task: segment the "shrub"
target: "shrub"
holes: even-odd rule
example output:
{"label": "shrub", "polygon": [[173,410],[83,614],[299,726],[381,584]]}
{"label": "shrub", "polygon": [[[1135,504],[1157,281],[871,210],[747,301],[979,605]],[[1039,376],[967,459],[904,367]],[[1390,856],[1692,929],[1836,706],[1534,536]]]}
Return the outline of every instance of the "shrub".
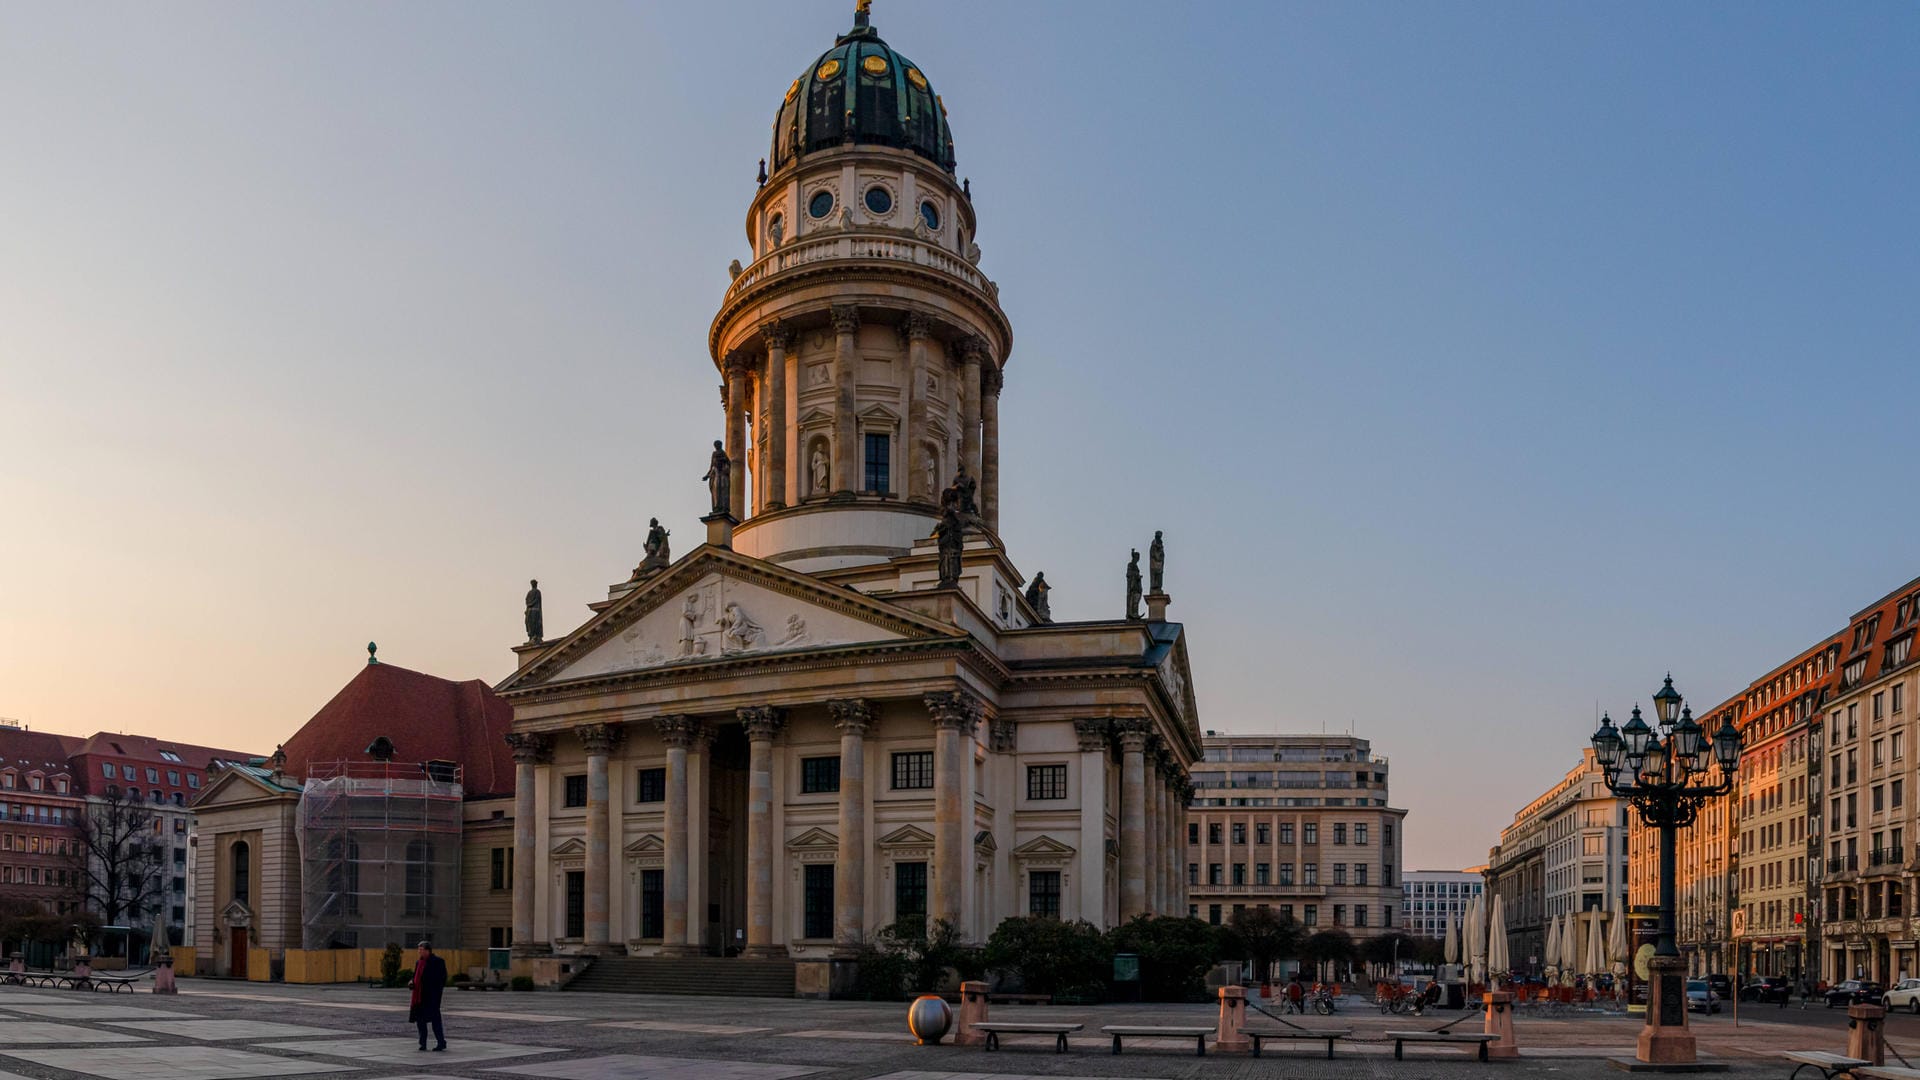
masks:
{"label": "shrub", "polygon": [[524,975],[512,977],[509,984],[512,991],[531,991],[536,988],[532,977]]}
{"label": "shrub", "polygon": [[1206,1001],[1204,977],[1214,962],[1233,950],[1218,928],[1194,918],[1140,915],[1108,932],[1107,939],[1112,953],[1137,953],[1140,962],[1141,994],[1146,1001]]}
{"label": "shrub", "polygon": [[988,970],[1017,979],[1025,992],[1063,995],[1096,1000],[1104,995],[1114,952],[1100,930],[1084,920],[1070,921],[1041,917],[1011,917],[1002,921],[989,939],[983,958]]}
{"label": "shrub", "polygon": [[905,953],[874,942],[860,944],[853,954],[854,976],[851,992],[854,997],[878,1001],[896,1001],[900,999],[913,967],[912,961]]}
{"label": "shrub", "polygon": [[399,943],[389,942],[383,953],[380,966],[380,980],[382,986],[390,988],[405,985],[411,973],[402,974],[402,951]]}

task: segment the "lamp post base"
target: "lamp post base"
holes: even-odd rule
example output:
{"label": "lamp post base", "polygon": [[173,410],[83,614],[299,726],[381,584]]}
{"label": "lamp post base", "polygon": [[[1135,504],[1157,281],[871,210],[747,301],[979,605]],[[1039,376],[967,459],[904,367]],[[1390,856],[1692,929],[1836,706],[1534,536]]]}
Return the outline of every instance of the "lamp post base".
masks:
{"label": "lamp post base", "polygon": [[1647,1020],[1638,1040],[1636,1059],[1641,1063],[1670,1065],[1693,1063],[1696,1059],[1696,1042],[1688,1023],[1688,1002],[1685,989],[1686,962],[1678,956],[1654,956],[1650,960]]}

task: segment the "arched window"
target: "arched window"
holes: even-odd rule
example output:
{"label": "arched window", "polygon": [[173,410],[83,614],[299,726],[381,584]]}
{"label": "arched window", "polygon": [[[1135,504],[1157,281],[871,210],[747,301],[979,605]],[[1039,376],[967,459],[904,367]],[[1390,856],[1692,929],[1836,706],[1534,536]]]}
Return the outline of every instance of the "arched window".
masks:
{"label": "arched window", "polygon": [[404,911],[407,916],[421,916],[430,917],[432,913],[432,895],[434,887],[433,845],[424,839],[415,839],[407,845],[405,856],[405,888]]}
{"label": "arched window", "polygon": [[242,841],[233,844],[230,850],[231,894],[234,901],[243,904],[250,903],[250,845]]}

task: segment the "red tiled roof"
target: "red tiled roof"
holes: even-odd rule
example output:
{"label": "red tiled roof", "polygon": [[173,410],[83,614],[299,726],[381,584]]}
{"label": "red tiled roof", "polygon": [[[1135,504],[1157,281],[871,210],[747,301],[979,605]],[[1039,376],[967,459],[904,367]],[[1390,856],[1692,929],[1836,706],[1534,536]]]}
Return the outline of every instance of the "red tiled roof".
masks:
{"label": "red tiled roof", "polygon": [[19,769],[42,769],[57,773],[69,772],[69,758],[79,751],[85,740],[77,737],[15,728],[0,727],[0,765],[11,765]]}
{"label": "red tiled roof", "polygon": [[[93,755],[138,761],[159,766],[177,765],[185,769],[207,771],[215,759],[227,762],[244,762],[261,755],[242,751],[212,748],[144,735],[133,735],[109,732],[99,732],[84,740],[84,744],[74,751],[74,756]],[[170,752],[180,759],[176,764],[162,757],[162,751]]]}
{"label": "red tiled roof", "polygon": [[367,747],[382,735],[393,742],[396,761],[450,760],[461,765],[466,796],[511,795],[514,787],[514,768],[505,738],[513,719],[513,708],[481,680],[455,682],[384,663],[368,664],[284,744],[287,775],[305,778],[312,765],[343,761],[368,761]]}

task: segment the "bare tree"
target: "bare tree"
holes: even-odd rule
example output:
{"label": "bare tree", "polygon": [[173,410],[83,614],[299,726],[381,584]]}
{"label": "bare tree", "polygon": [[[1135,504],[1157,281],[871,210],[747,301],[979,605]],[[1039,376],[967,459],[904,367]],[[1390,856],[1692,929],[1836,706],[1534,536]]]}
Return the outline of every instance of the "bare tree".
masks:
{"label": "bare tree", "polygon": [[142,802],[137,788],[123,791],[111,786],[106,793],[92,795],[76,826],[75,861],[83,903],[108,926],[136,926],[161,903],[161,876],[165,851],[156,828],[157,816]]}

